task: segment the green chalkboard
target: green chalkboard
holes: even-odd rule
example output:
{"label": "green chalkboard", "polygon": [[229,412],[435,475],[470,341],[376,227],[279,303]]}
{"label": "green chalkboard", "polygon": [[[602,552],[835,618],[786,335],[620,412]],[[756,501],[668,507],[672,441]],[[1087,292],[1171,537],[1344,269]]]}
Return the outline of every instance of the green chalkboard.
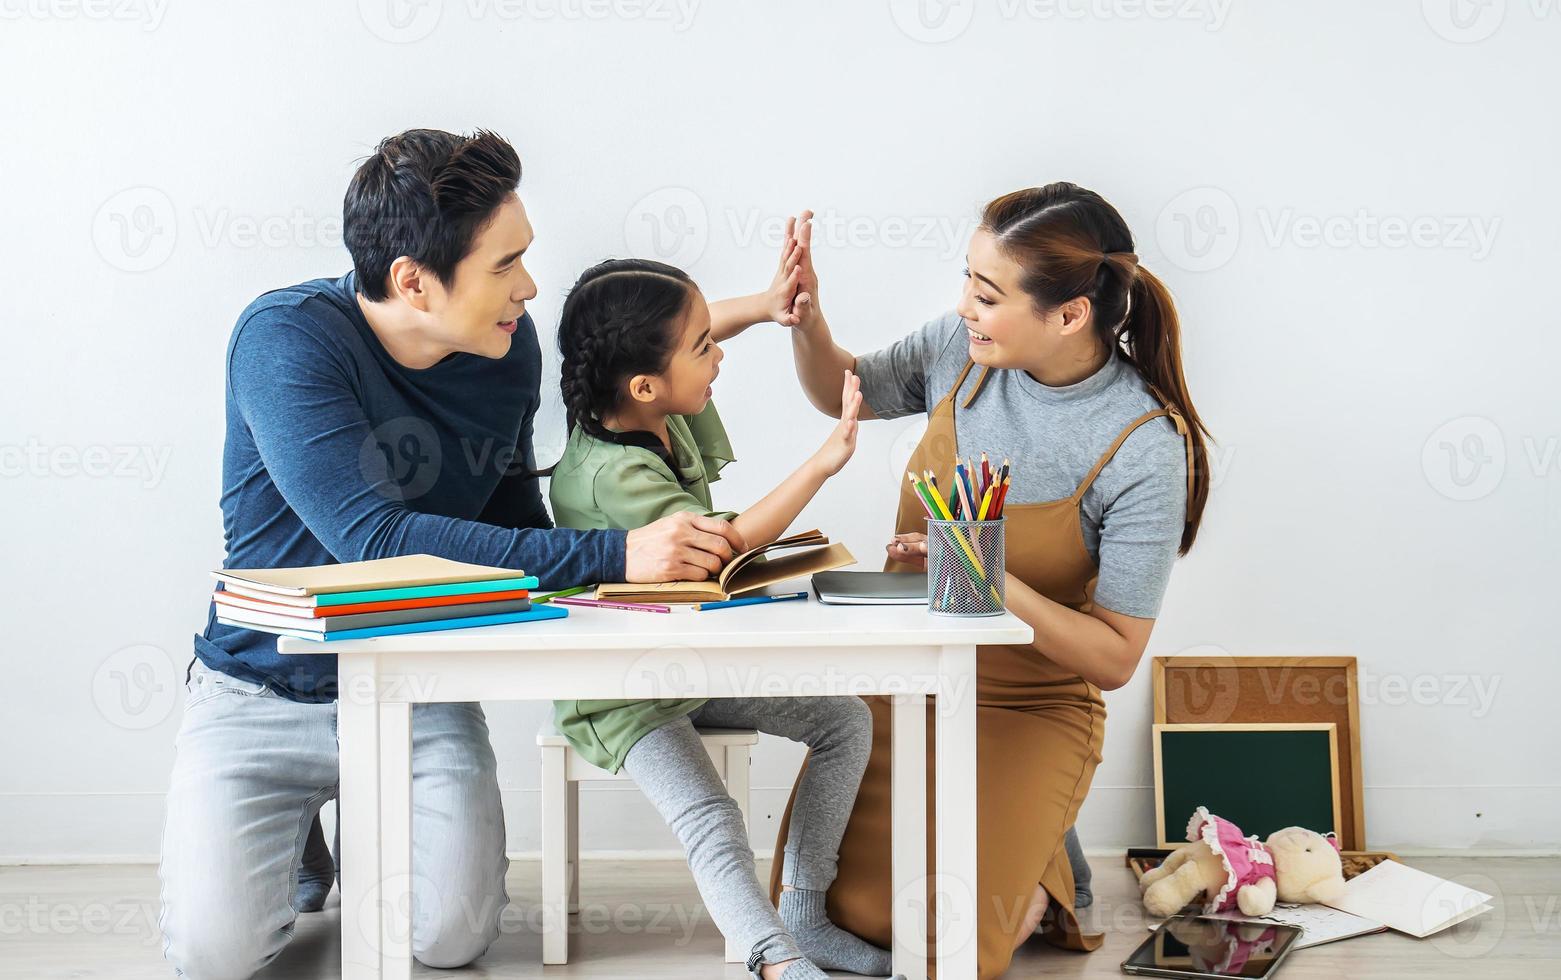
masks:
{"label": "green chalkboard", "polygon": [[1340,804],[1336,725],[1332,723],[1276,724],[1181,725],[1154,724],[1156,820],[1162,848],[1185,844],[1187,822],[1198,806],[1239,826],[1244,834],[1263,838],[1284,827],[1301,826],[1321,833],[1336,832],[1340,821]]}

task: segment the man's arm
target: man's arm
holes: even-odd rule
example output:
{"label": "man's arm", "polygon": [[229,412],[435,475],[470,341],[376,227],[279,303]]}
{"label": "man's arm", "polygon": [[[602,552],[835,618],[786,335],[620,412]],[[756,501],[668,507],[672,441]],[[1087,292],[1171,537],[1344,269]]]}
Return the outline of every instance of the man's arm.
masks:
{"label": "man's arm", "polygon": [[423,553],[497,567],[520,568],[557,587],[621,577],[625,569],[625,537],[621,532],[510,528],[416,511],[406,505],[377,447],[375,434],[339,359],[276,314],[258,314],[242,325],[233,346],[228,371],[234,399],[253,436],[262,461],[283,498],[331,554],[341,562]]}

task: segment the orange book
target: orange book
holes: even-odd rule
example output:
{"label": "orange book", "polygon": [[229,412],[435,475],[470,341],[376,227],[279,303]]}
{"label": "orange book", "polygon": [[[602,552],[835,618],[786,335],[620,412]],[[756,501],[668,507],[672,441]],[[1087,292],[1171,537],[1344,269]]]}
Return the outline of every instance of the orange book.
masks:
{"label": "orange book", "polygon": [[270,602],[250,596],[219,590],[214,592],[213,598],[219,604],[305,619],[426,607],[453,606],[478,602],[492,602],[504,600],[529,598],[529,590],[522,589],[497,592],[475,593],[390,600],[331,606],[302,606]]}

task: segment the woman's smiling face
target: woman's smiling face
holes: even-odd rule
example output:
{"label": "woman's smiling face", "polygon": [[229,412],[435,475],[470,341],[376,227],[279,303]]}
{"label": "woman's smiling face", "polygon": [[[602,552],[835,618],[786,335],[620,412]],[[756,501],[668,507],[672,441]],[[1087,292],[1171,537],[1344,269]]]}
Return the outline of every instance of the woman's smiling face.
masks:
{"label": "woman's smiling face", "polygon": [[976,364],[986,367],[1032,370],[1073,345],[1080,328],[1088,328],[1089,301],[1081,298],[1044,313],[1037,313],[1034,299],[1022,288],[1023,268],[1003,251],[995,236],[984,228],[974,233],[968,249],[964,288],[957,309],[969,333],[969,356]]}

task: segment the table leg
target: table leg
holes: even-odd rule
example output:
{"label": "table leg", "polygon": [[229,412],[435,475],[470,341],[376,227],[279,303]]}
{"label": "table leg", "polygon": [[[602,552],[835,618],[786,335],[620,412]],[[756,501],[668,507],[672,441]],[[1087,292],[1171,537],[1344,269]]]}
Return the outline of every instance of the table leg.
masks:
{"label": "table leg", "polygon": [[927,977],[926,838],[926,697],[922,695],[895,695],[891,704],[891,839],[893,900],[892,917],[892,952],[894,972],[910,978]]}
{"label": "table leg", "polygon": [[341,955],[343,980],[378,980],[381,976],[381,947],[380,788],[379,706],[375,697],[376,671],[374,657],[364,654],[342,654],[338,656],[338,685],[341,693],[337,708],[337,731],[339,747],[339,780],[341,863]]}
{"label": "table leg", "polygon": [[379,704],[380,758],[380,838],[382,973],[384,980],[409,980],[411,971],[411,931],[414,884],[411,860],[411,704],[404,702]]}
{"label": "table leg", "polygon": [[569,814],[565,748],[550,745],[542,750],[541,832],[542,836],[543,965],[560,965],[568,962],[569,942],[569,887],[566,857],[569,834],[568,824]]}
{"label": "table leg", "polygon": [[977,917],[977,770],[976,652],[974,646],[949,646],[942,653],[935,730],[935,851],[938,916],[936,926],[938,976],[943,977],[976,977],[978,968]]}

